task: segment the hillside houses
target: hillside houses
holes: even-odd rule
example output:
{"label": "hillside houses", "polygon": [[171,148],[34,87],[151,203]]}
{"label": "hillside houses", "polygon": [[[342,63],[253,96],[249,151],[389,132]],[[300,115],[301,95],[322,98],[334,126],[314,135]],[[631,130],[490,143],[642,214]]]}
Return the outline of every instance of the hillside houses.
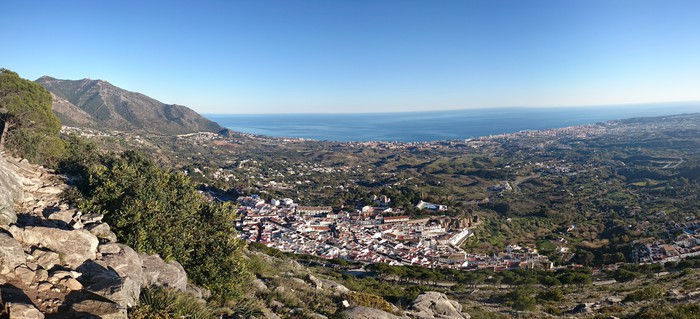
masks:
{"label": "hillside houses", "polygon": [[436,220],[430,218],[412,219],[400,211],[388,209],[384,207],[367,207],[360,210],[333,212],[331,207],[298,206],[294,204],[286,205],[276,202],[266,203],[252,196],[239,199],[240,205],[249,204],[254,206],[240,206],[241,219],[238,223],[242,238],[251,241],[255,241],[283,251],[320,256],[324,258],[339,258],[373,263],[382,262],[397,265],[415,265],[437,268],[501,269],[524,267],[546,268],[548,260],[544,257],[531,253],[505,254],[498,256],[469,255],[459,247],[466,239],[473,235],[472,229],[447,229]]}

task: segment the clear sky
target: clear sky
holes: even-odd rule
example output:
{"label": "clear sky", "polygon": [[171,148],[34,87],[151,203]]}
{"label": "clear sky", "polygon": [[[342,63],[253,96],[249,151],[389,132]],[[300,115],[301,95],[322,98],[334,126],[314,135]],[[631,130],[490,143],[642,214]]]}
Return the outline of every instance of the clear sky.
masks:
{"label": "clear sky", "polygon": [[559,106],[700,100],[700,1],[586,0],[385,1],[291,1],[129,1],[55,1],[7,0],[0,2],[0,65],[32,80],[46,74],[61,79],[101,78],[125,89],[140,92],[167,103],[183,104],[203,113],[266,113],[407,111],[509,106]]}

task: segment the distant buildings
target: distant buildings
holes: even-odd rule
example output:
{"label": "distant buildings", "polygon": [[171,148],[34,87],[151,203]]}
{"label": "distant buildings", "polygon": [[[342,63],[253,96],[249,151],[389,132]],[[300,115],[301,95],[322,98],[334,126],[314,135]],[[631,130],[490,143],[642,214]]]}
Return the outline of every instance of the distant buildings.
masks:
{"label": "distant buildings", "polygon": [[426,202],[421,200],[416,206],[418,209],[423,210],[428,210],[436,212],[440,212],[448,210],[448,206]]}
{"label": "distant buildings", "polygon": [[[239,211],[241,218],[237,225],[242,238],[285,251],[319,256],[325,258],[340,258],[373,263],[382,262],[397,265],[415,265],[437,268],[479,269],[483,268],[497,270],[523,267],[534,268],[546,268],[552,266],[547,258],[527,249],[494,255],[467,254],[460,247],[466,239],[473,235],[472,229],[448,229],[439,220],[430,218],[412,219],[400,211],[385,207],[365,207],[361,210],[333,212],[331,207],[323,206],[297,206],[293,204],[285,205],[282,199],[279,205],[275,202],[261,204],[257,196],[239,198],[239,204],[250,204],[255,206],[242,206]],[[439,211],[441,205],[435,205],[435,209]]]}

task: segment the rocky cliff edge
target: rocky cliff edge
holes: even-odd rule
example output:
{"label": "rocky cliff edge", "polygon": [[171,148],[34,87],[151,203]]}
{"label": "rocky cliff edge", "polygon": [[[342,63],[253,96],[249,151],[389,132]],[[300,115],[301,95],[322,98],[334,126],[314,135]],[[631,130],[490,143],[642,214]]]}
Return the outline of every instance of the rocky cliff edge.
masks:
{"label": "rocky cliff edge", "polygon": [[60,195],[66,187],[63,178],[39,166],[0,154],[0,306],[0,313],[15,318],[127,318],[127,308],[136,305],[141,289],[151,287],[168,287],[189,292],[200,298],[208,296],[206,290],[188,285],[187,275],[181,265],[174,261],[166,262],[156,255],[139,254],[128,246],[118,243],[108,224],[102,221],[103,215],[78,211],[61,202]]}

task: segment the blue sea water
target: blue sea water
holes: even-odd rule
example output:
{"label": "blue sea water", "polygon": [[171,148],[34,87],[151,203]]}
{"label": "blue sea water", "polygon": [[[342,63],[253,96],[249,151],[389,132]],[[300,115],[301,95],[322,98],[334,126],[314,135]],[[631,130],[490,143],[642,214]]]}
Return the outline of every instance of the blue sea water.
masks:
{"label": "blue sea water", "polygon": [[684,103],[680,104],[655,104],[620,106],[574,107],[554,108],[492,108],[421,112],[347,114],[205,114],[206,117],[233,131],[277,137],[288,137],[345,142],[350,141],[391,141],[414,142],[463,139],[528,130],[537,130],[595,123],[611,120],[639,117],[656,116],[700,112],[700,103]]}

